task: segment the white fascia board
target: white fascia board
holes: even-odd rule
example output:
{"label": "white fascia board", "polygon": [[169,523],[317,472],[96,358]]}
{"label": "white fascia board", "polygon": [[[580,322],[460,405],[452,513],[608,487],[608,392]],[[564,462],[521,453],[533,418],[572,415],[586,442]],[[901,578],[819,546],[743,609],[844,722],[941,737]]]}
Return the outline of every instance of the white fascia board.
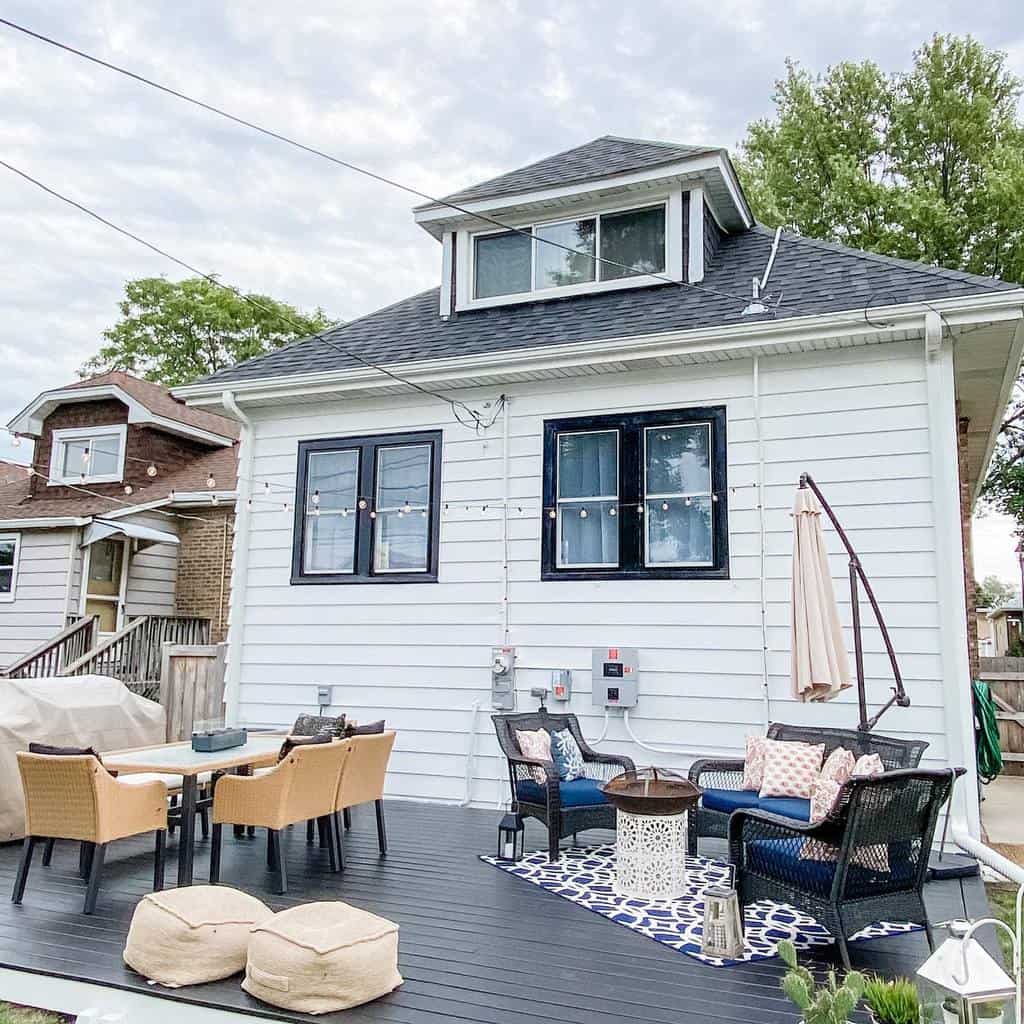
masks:
{"label": "white fascia board", "polygon": [[438,223],[464,219],[475,214],[497,215],[501,210],[536,203],[545,203],[584,195],[595,192],[717,171],[721,174],[727,190],[745,227],[753,226],[754,219],[729,162],[721,151],[633,172],[527,192],[516,193],[457,203],[452,206],[442,204],[428,205],[414,211],[415,221],[438,238]]}
{"label": "white fascia board", "polygon": [[81,517],[65,516],[63,517],[48,517],[13,519],[0,520],[0,529],[45,529],[75,527],[86,525],[91,522],[91,517]]}
{"label": "white fascia board", "polygon": [[169,502],[170,508],[204,506],[214,507],[212,498],[216,497],[218,505],[234,504],[237,498],[236,490],[228,491],[213,491],[175,492],[173,501]]}
{"label": "white fascia board", "polygon": [[165,431],[187,437],[216,446],[231,447],[234,442],[233,438],[158,415],[114,383],[98,386],[59,389],[41,393],[7,424],[7,429],[13,433],[34,437],[41,435],[45,418],[60,405],[93,401],[104,398],[113,398],[123,403],[128,409],[128,423],[154,426]]}
{"label": "white fascia board", "polygon": [[[686,331],[676,331],[566,344],[548,348],[538,347],[387,365],[404,379],[421,384],[458,380],[466,377],[613,362],[626,363],[682,354],[731,350],[738,353],[753,348],[799,342],[828,349],[827,342],[835,338],[910,330],[921,332],[924,314],[930,309],[941,310],[950,325],[1019,319],[1024,301],[1024,288],[972,297],[935,300],[927,304],[911,303],[875,309],[874,318],[886,321],[890,328],[876,330],[865,323],[863,308],[815,316],[761,321]],[[395,388],[395,381],[374,368],[361,367],[237,381],[189,385],[178,389],[178,394],[192,405],[219,407],[225,390],[251,398],[286,398],[300,395],[342,393],[358,389]]]}

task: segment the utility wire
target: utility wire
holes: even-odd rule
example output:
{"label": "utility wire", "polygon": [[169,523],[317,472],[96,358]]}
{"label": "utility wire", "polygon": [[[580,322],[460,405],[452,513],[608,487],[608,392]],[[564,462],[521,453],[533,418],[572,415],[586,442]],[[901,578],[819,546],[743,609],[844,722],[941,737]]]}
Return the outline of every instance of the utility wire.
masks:
{"label": "utility wire", "polygon": [[[705,285],[675,280],[663,274],[647,272],[609,258],[590,254],[551,239],[538,237],[530,230],[512,225],[449,200],[437,197],[254,122],[147,77],[5,18],[0,18],[0,24],[90,62],[280,142],[423,200],[472,217],[502,230],[518,234],[577,256],[584,255],[592,261],[625,271],[629,275],[655,279],[682,288],[688,288],[743,303],[749,302],[749,297],[728,292]],[[815,314],[791,303],[782,303],[781,296],[771,311],[784,307],[802,315],[810,316]],[[343,350],[315,334],[338,351]],[[359,358],[350,352],[344,352],[352,358]]]}

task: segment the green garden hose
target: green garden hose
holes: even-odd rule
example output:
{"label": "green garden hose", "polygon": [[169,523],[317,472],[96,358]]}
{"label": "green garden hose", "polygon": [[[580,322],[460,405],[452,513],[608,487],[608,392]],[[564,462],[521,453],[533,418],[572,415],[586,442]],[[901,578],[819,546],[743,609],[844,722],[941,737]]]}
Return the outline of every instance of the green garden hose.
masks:
{"label": "green garden hose", "polygon": [[972,682],[975,718],[977,766],[979,775],[985,784],[992,782],[1002,771],[1003,765],[997,721],[997,709],[992,697],[988,683],[977,680]]}

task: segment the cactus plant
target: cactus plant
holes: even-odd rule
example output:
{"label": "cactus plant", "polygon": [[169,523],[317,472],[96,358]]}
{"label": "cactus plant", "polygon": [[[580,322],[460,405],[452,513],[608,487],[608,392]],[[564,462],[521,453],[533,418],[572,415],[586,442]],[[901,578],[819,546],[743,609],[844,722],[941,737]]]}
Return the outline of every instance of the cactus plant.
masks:
{"label": "cactus plant", "polygon": [[834,971],[828,973],[826,985],[818,988],[812,973],[798,963],[794,946],[789,940],[783,940],[778,947],[780,957],[789,969],[780,985],[787,996],[802,1013],[805,1024],[846,1024],[865,990],[866,981],[863,975],[855,971],[848,972],[840,983]]}

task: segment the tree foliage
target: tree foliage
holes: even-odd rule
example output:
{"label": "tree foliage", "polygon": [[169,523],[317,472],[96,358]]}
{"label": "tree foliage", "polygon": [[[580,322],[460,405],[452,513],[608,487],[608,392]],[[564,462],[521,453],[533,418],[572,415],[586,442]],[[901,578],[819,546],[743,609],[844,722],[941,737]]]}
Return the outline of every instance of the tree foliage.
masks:
{"label": "tree foliage", "polygon": [[238,362],[271,351],[295,339],[321,331],[332,323],[320,307],[310,315],[268,296],[252,293],[243,298],[200,277],[173,282],[161,277],[126,281],[125,295],[119,305],[121,320],[104,332],[105,344],[82,368],[83,375],[123,369],[168,387],[184,384]]}
{"label": "tree foliage", "polygon": [[[742,149],[739,171],[757,217],[762,223],[880,253],[1024,283],[1024,128],[1018,114],[1022,84],[1008,69],[1006,56],[969,37],[936,35],[917,51],[908,71],[888,74],[872,62],[842,63],[816,76],[790,61],[774,95],[775,116],[750,124]],[[1018,382],[984,492],[990,504],[1012,515],[1024,531],[1024,380]]]}
{"label": "tree foliage", "polygon": [[998,608],[1009,604],[1017,598],[1017,590],[1015,586],[1004,581],[993,575],[989,575],[975,585],[975,605],[980,608]]}

